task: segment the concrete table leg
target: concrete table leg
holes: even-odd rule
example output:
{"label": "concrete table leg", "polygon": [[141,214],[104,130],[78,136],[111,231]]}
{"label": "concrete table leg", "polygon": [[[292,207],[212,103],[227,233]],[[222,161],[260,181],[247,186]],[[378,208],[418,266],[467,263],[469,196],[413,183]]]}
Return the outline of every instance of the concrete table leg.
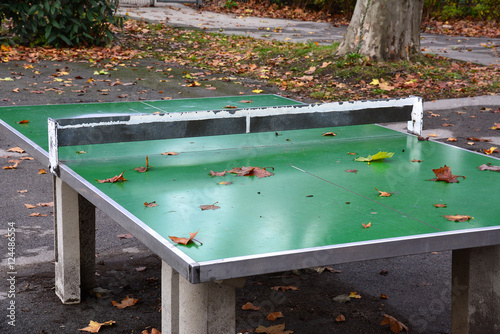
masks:
{"label": "concrete table leg", "polygon": [[496,333],[500,333],[500,245],[495,246],[483,247],[458,250],[454,250],[452,254],[452,334]]}
{"label": "concrete table leg", "polygon": [[80,303],[81,298],[81,292],[93,288],[95,284],[95,207],[83,197],[58,178],[54,176],[54,191],[55,253],[56,257],[55,272],[55,286],[56,294],[64,304]]}
{"label": "concrete table leg", "polygon": [[164,262],[162,262],[162,332],[170,334],[196,333],[199,334],[235,334],[235,289],[244,285],[244,279],[238,279],[206,283],[192,284],[183,277],[178,274]]}

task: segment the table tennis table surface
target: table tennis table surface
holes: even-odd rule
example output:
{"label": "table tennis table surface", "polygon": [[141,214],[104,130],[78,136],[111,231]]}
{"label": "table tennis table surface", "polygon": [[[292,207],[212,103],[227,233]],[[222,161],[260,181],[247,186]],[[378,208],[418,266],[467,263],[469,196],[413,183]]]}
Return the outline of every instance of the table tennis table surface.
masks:
{"label": "table tennis table surface", "polygon": [[[62,163],[69,168],[71,178],[78,179],[79,192],[100,208],[109,209],[111,217],[120,211],[118,221],[140,240],[193,283],[352,261],[419,253],[430,251],[485,246],[499,243],[500,192],[493,190],[500,179],[500,173],[478,170],[479,165],[490,163],[498,166],[498,159],[433,141],[419,141],[416,136],[399,132],[377,125],[354,125],[341,127],[119,143],[60,147],[59,155]],[[42,148],[38,151],[47,150],[46,119],[108,114],[152,113],[160,110],[170,112],[221,109],[228,106],[249,107],[242,100],[252,99],[252,107],[299,104],[295,101],[272,95],[161,101],[18,107],[0,108],[0,119]],[[268,177],[242,176],[227,172],[224,176],[211,176],[210,171],[219,172],[242,166],[262,167],[274,174]],[[433,170],[448,165],[453,174],[463,176],[458,183],[435,182]],[[381,151],[394,152],[393,157],[379,161],[361,162],[354,159],[375,154]],[[197,241],[185,245],[177,245],[170,241],[169,236],[186,237],[198,230]],[[474,218],[463,222],[451,222],[444,215],[467,215]],[[98,183],[123,172],[126,182]],[[213,204],[221,208],[203,211],[199,206]],[[149,163],[148,171],[141,173],[134,168],[146,167],[146,156]],[[376,189],[391,193],[391,197],[382,197]],[[147,208],[146,203],[156,202],[157,206]],[[28,124],[17,124],[24,119],[30,119]],[[334,132],[336,136],[322,136],[327,132]],[[433,204],[447,204],[438,209]],[[177,155],[162,155],[173,151]]]}

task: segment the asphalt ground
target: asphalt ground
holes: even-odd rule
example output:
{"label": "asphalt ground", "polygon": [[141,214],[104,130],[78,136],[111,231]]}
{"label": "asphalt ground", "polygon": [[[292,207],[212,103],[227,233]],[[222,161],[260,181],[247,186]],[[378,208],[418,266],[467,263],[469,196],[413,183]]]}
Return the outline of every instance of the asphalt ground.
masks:
{"label": "asphalt ground", "polygon": [[[133,238],[127,239],[116,237],[127,232],[98,210],[97,231],[96,278],[98,287],[105,290],[99,294],[86,294],[82,304],[62,305],[54,293],[54,260],[52,207],[25,208],[25,204],[52,202],[52,177],[48,174],[39,174],[39,169],[47,167],[31,160],[24,160],[16,170],[0,169],[1,188],[0,193],[1,233],[7,236],[10,222],[16,227],[15,327],[8,325],[9,281],[2,279],[0,298],[4,314],[0,326],[0,333],[79,333],[78,329],[86,327],[91,320],[100,322],[114,320],[117,324],[101,329],[102,333],[137,333],[154,328],[160,329],[160,260],[145,247]],[[388,328],[379,325],[384,313],[390,314],[407,325],[413,333],[450,333],[450,312],[451,254],[447,252],[435,253],[335,265],[335,272],[326,271],[320,274],[310,269],[293,272],[250,277],[244,289],[237,290],[237,331],[286,322],[286,328],[298,333],[389,333]],[[266,93],[278,93],[275,89],[256,81],[230,79],[216,74],[202,73],[196,69],[170,66],[147,59],[136,60],[106,76],[82,92],[79,81],[94,76],[95,68],[83,63],[50,61],[33,64],[35,68],[24,69],[22,62],[0,63],[0,78],[22,74],[20,80],[1,82],[0,106],[123,101],[128,100],[238,95],[251,95],[256,86]],[[493,146],[500,146],[499,131],[490,129],[493,122],[500,122],[500,113],[494,113],[500,105],[499,95],[466,99],[425,102],[424,136],[437,134],[429,139],[445,141],[454,136],[458,141],[448,143],[470,150],[479,150]],[[10,159],[17,158],[18,154],[6,151],[17,144],[0,134],[0,164],[5,167]],[[62,86],[49,78],[58,69],[64,69],[73,79],[76,86]],[[208,86],[186,87],[184,77],[185,73],[197,73],[204,83],[217,88],[208,90]],[[112,300],[120,301],[128,295],[139,300],[135,306],[120,310],[112,306]],[[344,304],[333,302],[333,297],[355,291],[363,297]],[[4,238],[1,267],[5,277],[7,272],[8,242]],[[285,316],[283,321],[272,322],[266,319],[267,312],[282,311]],[[265,306],[261,311],[243,311],[240,307],[248,301]],[[277,285],[295,285],[300,290],[275,293],[270,288]],[[472,136],[493,141],[470,144]],[[47,90],[42,94],[30,93],[40,87],[61,89]],[[130,85],[110,86],[109,83],[117,79]],[[345,315],[347,321],[339,323],[334,320],[341,313]],[[29,217],[35,211],[48,216]],[[380,299],[381,294],[387,295],[388,299]],[[13,88],[20,88],[19,93],[13,92]],[[455,125],[443,127],[444,122]]]}

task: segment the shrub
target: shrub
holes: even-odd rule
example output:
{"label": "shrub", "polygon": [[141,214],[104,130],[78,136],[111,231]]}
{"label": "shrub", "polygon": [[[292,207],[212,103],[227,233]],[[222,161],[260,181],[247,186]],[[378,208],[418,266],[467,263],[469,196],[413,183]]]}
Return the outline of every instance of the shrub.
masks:
{"label": "shrub", "polygon": [[58,47],[84,45],[104,45],[110,43],[115,36],[110,29],[110,25],[121,27],[123,23],[123,19],[114,16],[118,7],[118,0],[4,0],[0,5],[0,20],[11,20],[10,31],[21,44],[36,45],[52,45]]}

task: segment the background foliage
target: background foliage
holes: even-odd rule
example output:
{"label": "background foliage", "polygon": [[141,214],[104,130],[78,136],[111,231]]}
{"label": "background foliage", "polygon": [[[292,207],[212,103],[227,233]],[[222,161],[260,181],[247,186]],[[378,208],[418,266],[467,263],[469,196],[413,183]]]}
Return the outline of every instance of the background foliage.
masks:
{"label": "background foliage", "polygon": [[109,43],[114,36],[110,29],[110,25],[122,26],[123,19],[114,16],[118,6],[118,0],[3,0],[0,4],[0,20],[9,23],[8,28],[15,37],[15,41],[21,44],[34,45],[72,46],[81,45],[104,45]]}

